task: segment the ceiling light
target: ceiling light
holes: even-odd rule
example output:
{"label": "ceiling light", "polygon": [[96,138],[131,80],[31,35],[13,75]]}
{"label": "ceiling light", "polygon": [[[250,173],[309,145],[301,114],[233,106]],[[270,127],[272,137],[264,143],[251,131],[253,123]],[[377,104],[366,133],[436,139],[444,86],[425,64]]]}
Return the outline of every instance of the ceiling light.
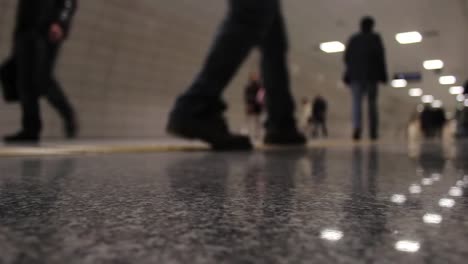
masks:
{"label": "ceiling light", "polygon": [[432,178],[424,178],[423,180],[422,178],[421,184],[424,186],[428,186],[433,185],[434,182]]}
{"label": "ceiling light", "polygon": [[435,108],[440,108],[444,105],[443,104],[441,100],[436,100],[432,102],[432,107]]}
{"label": "ceiling light", "polygon": [[399,251],[405,252],[412,253],[419,251],[420,247],[420,243],[416,241],[402,240],[400,241],[399,241],[395,244],[395,248]]}
{"label": "ceiling light", "polygon": [[405,79],[396,79],[394,80],[393,80],[391,84],[393,86],[391,87],[398,88],[402,88],[406,87],[408,83],[407,82]]}
{"label": "ceiling light", "polygon": [[410,186],[409,191],[412,194],[418,194],[422,193],[422,187],[420,185],[414,184]]}
{"label": "ceiling light", "polygon": [[439,200],[439,206],[442,207],[447,208],[451,208],[455,206],[455,200],[448,198],[444,198]]}
{"label": "ceiling light", "polygon": [[452,88],[451,86],[449,90],[450,94],[455,95],[462,94],[464,92],[464,88],[461,86],[453,86]]}
{"label": "ceiling light", "polygon": [[409,90],[409,95],[412,97],[418,97],[423,95],[423,90],[420,88],[413,88]]}
{"label": "ceiling light", "polygon": [[401,194],[394,194],[393,196],[392,194],[391,201],[394,203],[399,204],[403,204],[407,201],[407,197],[405,195]]}
{"label": "ceiling light", "polygon": [[439,214],[428,213],[424,215],[423,218],[424,223],[431,224],[440,224],[444,218]]}
{"label": "ceiling light", "polygon": [[338,41],[335,41],[331,42],[320,43],[320,48],[323,52],[328,53],[336,53],[345,51],[346,48],[344,44]]}
{"label": "ceiling light", "polygon": [[456,83],[456,81],[457,81],[455,76],[441,76],[439,79],[440,84],[443,85],[451,85]]}
{"label": "ceiling light", "polygon": [[423,40],[423,36],[418,32],[416,31],[412,31],[414,32],[410,32],[400,33],[396,35],[396,40],[401,44],[409,44],[418,43],[422,41]]}
{"label": "ceiling light", "polygon": [[431,95],[425,95],[423,96],[422,97],[422,102],[428,104],[432,103],[433,101],[434,103],[434,97]]}
{"label": "ceiling light", "polygon": [[465,100],[465,95],[464,94],[460,94],[456,96],[458,97],[456,98],[458,102],[464,102]]}
{"label": "ceiling light", "polygon": [[431,176],[431,178],[435,181],[440,181],[442,177],[442,175],[437,173],[433,173]]}
{"label": "ceiling light", "polygon": [[441,60],[426,60],[428,61],[424,61],[423,65],[426,70],[433,70],[442,69],[444,66],[444,62]]}
{"label": "ceiling light", "polygon": [[339,230],[331,229],[326,229],[322,231],[320,237],[323,239],[330,241],[337,241],[342,239],[343,237],[343,232]]}
{"label": "ceiling light", "polygon": [[463,196],[463,190],[459,187],[452,187],[449,192],[449,195],[453,197],[459,197]]}

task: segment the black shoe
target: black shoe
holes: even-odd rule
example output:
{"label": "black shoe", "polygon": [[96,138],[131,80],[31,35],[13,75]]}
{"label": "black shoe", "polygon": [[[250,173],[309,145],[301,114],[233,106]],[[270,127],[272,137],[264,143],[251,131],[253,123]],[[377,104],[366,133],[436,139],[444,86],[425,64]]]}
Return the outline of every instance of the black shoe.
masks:
{"label": "black shoe", "polygon": [[286,130],[282,131],[278,130],[272,131],[267,131],[264,139],[264,143],[270,145],[305,145],[307,141],[306,137],[295,129],[290,129],[292,130]]}
{"label": "black shoe", "polygon": [[17,133],[9,136],[5,136],[3,139],[5,144],[22,144],[31,145],[29,144],[35,145],[39,143],[39,136],[36,134],[29,133],[23,132],[19,132]]}
{"label": "black shoe", "polygon": [[370,136],[371,141],[377,141],[379,139],[379,135],[378,130],[374,128],[370,128],[370,133],[369,138]]}
{"label": "black shoe", "polygon": [[77,136],[79,128],[77,121],[73,118],[74,119],[67,120],[64,125],[64,133],[66,138],[71,139],[75,139]]}
{"label": "black shoe", "polygon": [[229,131],[224,118],[220,115],[216,115],[202,118],[172,113],[169,118],[169,121],[166,128],[167,132],[175,136],[187,139],[199,139],[211,145],[212,149],[219,151],[251,150],[253,147],[248,137],[239,135],[231,134]]}
{"label": "black shoe", "polygon": [[353,133],[353,139],[354,141],[358,141],[361,140],[361,130],[359,129],[355,129]]}

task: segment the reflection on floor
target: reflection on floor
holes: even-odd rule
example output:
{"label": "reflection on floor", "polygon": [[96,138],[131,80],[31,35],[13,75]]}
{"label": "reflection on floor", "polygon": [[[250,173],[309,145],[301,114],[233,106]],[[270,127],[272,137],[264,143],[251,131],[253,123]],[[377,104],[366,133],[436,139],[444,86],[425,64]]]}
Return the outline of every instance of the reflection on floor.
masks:
{"label": "reflection on floor", "polygon": [[426,143],[411,147],[394,145],[366,145],[261,151],[250,153],[169,152],[111,155],[45,156],[6,158],[0,159],[0,263],[276,263],[465,263],[468,252],[468,143],[445,146],[435,143]]}

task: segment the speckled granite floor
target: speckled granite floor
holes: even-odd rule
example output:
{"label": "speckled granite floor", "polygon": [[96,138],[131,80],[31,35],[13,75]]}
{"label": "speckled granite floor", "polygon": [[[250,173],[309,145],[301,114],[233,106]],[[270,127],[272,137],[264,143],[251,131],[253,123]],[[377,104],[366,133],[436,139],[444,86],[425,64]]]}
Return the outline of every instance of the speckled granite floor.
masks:
{"label": "speckled granite floor", "polygon": [[77,264],[98,263],[363,263],[465,263],[468,256],[468,173],[468,146],[446,147],[433,143],[409,147],[400,145],[311,148],[306,150],[296,149],[242,153],[177,152],[148,154],[96,155],[58,157],[0,158],[0,263],[60,263]]}

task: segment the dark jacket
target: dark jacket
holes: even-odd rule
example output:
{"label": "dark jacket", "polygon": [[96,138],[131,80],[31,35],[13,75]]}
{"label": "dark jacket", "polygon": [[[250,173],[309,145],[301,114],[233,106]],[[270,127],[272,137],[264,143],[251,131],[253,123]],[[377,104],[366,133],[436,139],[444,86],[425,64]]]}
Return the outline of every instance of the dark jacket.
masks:
{"label": "dark jacket", "polygon": [[314,101],[312,108],[312,119],[315,120],[324,120],[327,110],[327,102],[321,97],[317,97]]}
{"label": "dark jacket", "polygon": [[18,37],[24,34],[28,34],[32,33],[47,36],[51,25],[56,22],[61,25],[64,31],[65,37],[68,36],[72,19],[77,7],[77,0],[19,0],[16,19],[15,37]]}
{"label": "dark jacket", "polygon": [[373,32],[364,33],[366,32],[361,32],[352,36],[348,43],[344,59],[346,65],[345,82],[349,83],[353,81],[368,81],[387,82],[388,80],[387,70],[384,47],[380,35]]}

